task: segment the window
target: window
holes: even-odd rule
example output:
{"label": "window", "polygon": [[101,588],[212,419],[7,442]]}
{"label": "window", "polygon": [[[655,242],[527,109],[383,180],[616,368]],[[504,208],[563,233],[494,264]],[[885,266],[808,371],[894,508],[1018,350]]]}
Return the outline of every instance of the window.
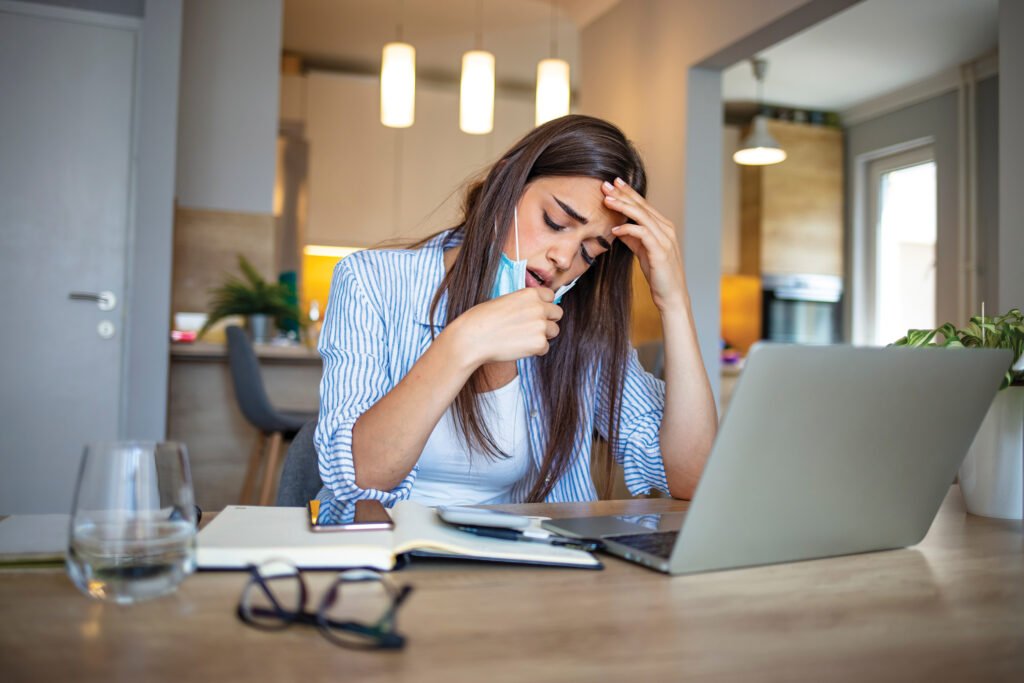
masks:
{"label": "window", "polygon": [[862,242],[857,250],[863,256],[854,276],[861,280],[854,289],[863,295],[855,319],[855,341],[872,345],[885,345],[903,336],[909,328],[934,328],[936,323],[936,167],[932,146],[920,146],[909,150],[873,159],[866,164],[865,220],[857,238]]}

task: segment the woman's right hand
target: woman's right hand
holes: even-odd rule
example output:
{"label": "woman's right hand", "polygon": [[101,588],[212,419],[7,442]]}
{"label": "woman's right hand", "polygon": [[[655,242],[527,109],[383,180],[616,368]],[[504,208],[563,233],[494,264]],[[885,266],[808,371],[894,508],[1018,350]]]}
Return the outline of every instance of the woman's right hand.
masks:
{"label": "woman's right hand", "polygon": [[492,362],[513,361],[526,357],[545,355],[549,348],[549,341],[559,334],[558,322],[563,314],[562,308],[553,303],[554,295],[552,290],[541,286],[519,290],[474,306],[454,320],[444,331],[451,333],[462,353],[477,366]]}

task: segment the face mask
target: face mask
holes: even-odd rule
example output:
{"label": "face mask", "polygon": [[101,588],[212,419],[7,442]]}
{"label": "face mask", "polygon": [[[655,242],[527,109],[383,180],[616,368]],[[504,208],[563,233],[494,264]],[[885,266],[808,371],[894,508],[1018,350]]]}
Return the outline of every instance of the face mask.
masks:
{"label": "face mask", "polygon": [[[496,278],[491,297],[493,299],[525,288],[525,282],[527,266],[527,260],[519,260],[518,229],[518,223],[517,208],[514,208],[514,226],[516,261],[511,260],[502,252],[500,256]],[[555,292],[554,303],[559,304],[565,294],[575,285],[579,278],[579,276],[571,282],[562,286]]]}

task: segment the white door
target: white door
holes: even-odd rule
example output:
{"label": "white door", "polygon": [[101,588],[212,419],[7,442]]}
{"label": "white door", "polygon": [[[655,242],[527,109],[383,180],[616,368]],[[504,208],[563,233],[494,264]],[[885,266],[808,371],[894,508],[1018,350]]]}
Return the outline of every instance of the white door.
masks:
{"label": "white door", "polygon": [[138,49],[138,19],[94,14],[90,21],[73,12],[21,10],[12,4],[0,6],[0,308],[3,312],[0,405],[0,513],[68,512],[83,442],[118,436],[121,405],[126,260],[131,232],[133,107]]}

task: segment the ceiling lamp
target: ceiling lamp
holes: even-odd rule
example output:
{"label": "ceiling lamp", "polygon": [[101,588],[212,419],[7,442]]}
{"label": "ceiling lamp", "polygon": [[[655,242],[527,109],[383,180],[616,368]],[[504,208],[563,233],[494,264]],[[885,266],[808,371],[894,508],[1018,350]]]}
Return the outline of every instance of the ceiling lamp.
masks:
{"label": "ceiling lamp", "polygon": [[[786,159],[786,153],[779,144],[770,134],[767,127],[767,119],[759,113],[753,119],[750,132],[733,156],[735,162],[742,165],[769,165],[779,163]],[[759,109],[763,102],[762,91],[764,78],[767,67],[766,61],[762,59],[752,59],[751,64],[757,84],[758,91],[757,96]]]}
{"label": "ceiling lamp", "polygon": [[480,0],[477,1],[477,20],[476,49],[463,54],[460,90],[460,130],[470,134],[487,134],[493,130],[494,97],[495,85],[495,59],[492,53],[480,49],[482,42],[482,36],[480,12]]}
{"label": "ceiling lamp", "polygon": [[403,42],[403,29],[404,1],[398,0],[396,11],[396,41],[388,43],[383,47],[380,86],[381,123],[385,126],[395,128],[406,128],[413,125],[415,110],[415,48],[410,44]]}
{"label": "ceiling lamp", "polygon": [[415,116],[415,49],[412,45],[402,42],[392,42],[386,44],[383,49],[380,83],[381,87],[380,95],[381,121],[384,126],[395,128],[406,128],[413,125]]}
{"label": "ceiling lamp", "polygon": [[548,121],[568,114],[570,109],[570,68],[568,62],[557,58],[557,3],[553,1],[551,23],[551,58],[543,59],[538,63],[537,72],[535,123],[538,126]]}
{"label": "ceiling lamp", "polygon": [[487,134],[493,130],[495,63],[494,55],[484,50],[472,50],[463,54],[460,93],[460,129],[464,132],[472,134]]}

